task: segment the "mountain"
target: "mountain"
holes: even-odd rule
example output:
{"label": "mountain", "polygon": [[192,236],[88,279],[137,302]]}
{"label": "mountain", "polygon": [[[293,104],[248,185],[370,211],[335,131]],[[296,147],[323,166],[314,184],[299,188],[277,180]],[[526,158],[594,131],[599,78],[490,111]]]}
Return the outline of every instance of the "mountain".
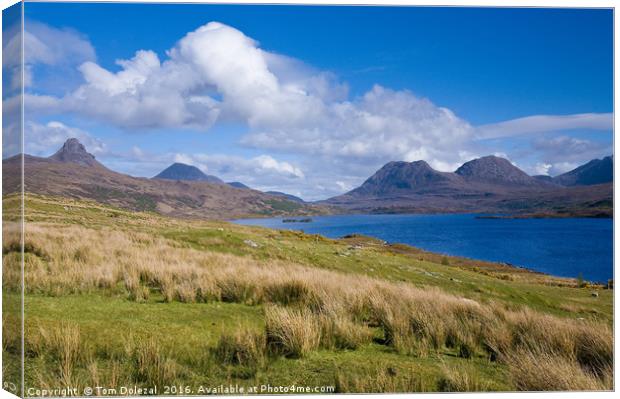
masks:
{"label": "mountain", "polygon": [[534,175],[533,178],[538,180],[541,181],[549,183],[553,183],[553,177],[552,177],[548,175]]}
{"label": "mountain", "polygon": [[431,168],[429,164],[424,161],[418,161],[414,162],[391,162],[385,165],[359,187],[351,191],[350,194],[356,196],[379,196],[390,195],[431,187],[448,186],[455,182],[456,178],[453,174],[438,172]]}
{"label": "mountain", "polygon": [[[296,196],[289,194],[277,191],[266,191],[265,194],[268,194],[273,196],[280,197],[284,198],[284,199],[300,203],[304,203],[306,202],[302,199]],[[252,190],[250,187],[240,182],[227,182],[226,184],[232,187],[234,187],[240,189],[245,189]]]}
{"label": "mountain", "polygon": [[229,182],[225,183],[232,187],[234,187],[240,189],[251,189],[250,187],[240,182]]}
{"label": "mountain", "polygon": [[296,196],[289,194],[277,191],[267,191],[266,194],[268,194],[279,197],[296,202],[302,203],[306,202],[304,200]]}
{"label": "mountain", "polygon": [[194,166],[181,163],[174,163],[154,177],[154,179],[180,180],[189,181],[202,181],[220,184],[225,184],[222,180],[215,176],[205,174],[201,170]]}
{"label": "mountain", "polygon": [[613,182],[613,156],[609,156],[602,159],[596,159],[591,161],[568,172],[553,178],[553,181],[564,186],[585,186]]}
{"label": "mountain", "polygon": [[[286,215],[305,215],[329,212],[325,207],[307,204],[303,204],[253,190],[240,190],[227,185],[201,180],[179,180],[138,178],[110,170],[95,160],[77,139],[69,139],[58,152],[47,158],[24,155],[24,186],[26,193],[80,199],[87,199],[126,209],[157,212],[162,214],[180,217],[228,219],[247,216]],[[6,194],[19,191],[22,164],[20,155],[3,160],[3,187]]]}
{"label": "mountain", "polygon": [[504,158],[489,156],[466,162],[454,172],[442,172],[435,170],[425,161],[387,163],[360,186],[342,195],[331,198],[321,203],[344,208],[352,212],[375,213],[442,213],[446,212],[531,213],[546,213],[592,215],[611,215],[612,183],[601,184],[584,187],[563,187],[550,177],[531,177]]}
{"label": "mountain", "polygon": [[495,156],[486,156],[481,158],[475,159],[465,163],[455,171],[455,174],[462,176],[466,181],[480,182],[503,185],[539,186],[541,182],[527,174],[515,166],[509,160]]}
{"label": "mountain", "polygon": [[84,166],[99,167],[104,167],[97,161],[96,161],[94,156],[86,151],[85,147],[75,138],[69,138],[56,153],[49,157],[50,160],[61,162],[69,162]]}

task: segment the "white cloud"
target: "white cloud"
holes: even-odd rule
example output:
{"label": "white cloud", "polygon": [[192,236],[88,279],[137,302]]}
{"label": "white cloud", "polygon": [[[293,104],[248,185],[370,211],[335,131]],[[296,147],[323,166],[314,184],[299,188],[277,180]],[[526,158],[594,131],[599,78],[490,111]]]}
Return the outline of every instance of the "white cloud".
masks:
{"label": "white cloud", "polygon": [[213,21],[186,35],[168,53],[163,63],[153,51],[139,50],[133,59],[116,61],[122,70],[115,72],[109,71],[93,62],[86,62],[79,67],[86,83],[56,102],[46,97],[31,97],[25,101],[34,112],[50,108],[60,111],[72,111],[127,128],[181,127],[207,129],[218,120],[241,121],[249,126],[250,132],[243,142],[247,145],[268,149],[279,149],[296,152],[353,158],[390,159],[436,159],[438,165],[456,162],[452,154],[444,156],[447,148],[463,147],[472,130],[471,126],[448,110],[406,91],[395,91],[377,85],[358,99],[347,100],[347,86],[338,82],[332,74],[315,70],[294,59],[262,50],[255,41],[233,28]]}
{"label": "white cloud", "polygon": [[548,163],[537,163],[534,168],[534,174],[537,175],[549,175],[553,165]]}
{"label": "white cloud", "polygon": [[565,173],[574,169],[581,165],[583,163],[569,162],[557,162],[552,165],[549,171],[549,175],[554,176],[556,176]]}
{"label": "white cloud", "polygon": [[82,34],[70,29],[58,29],[45,24],[30,20],[26,20],[25,24],[24,45],[24,54],[26,64],[65,65],[74,65],[89,60],[93,60],[96,58],[94,49],[89,41]]}
{"label": "white cloud", "polygon": [[581,161],[586,161],[611,154],[613,150],[610,143],[595,142],[590,140],[577,138],[563,135],[564,136],[547,137],[543,137],[533,140],[532,144],[532,148],[539,153],[542,153],[547,160],[553,162]]}
{"label": "white cloud", "polygon": [[[205,172],[216,176],[226,181],[240,181],[254,188],[262,190],[283,190],[288,187],[289,192],[297,192],[296,187],[306,184],[305,175],[300,167],[290,162],[278,160],[271,156],[265,154],[253,157],[244,157],[232,155],[220,154],[185,153],[174,152],[164,153],[152,153],[134,145],[130,151],[121,153],[108,151],[103,161],[108,167],[136,176],[152,177],[174,162],[178,162],[195,166]],[[85,144],[86,148],[90,150],[90,146]]]}
{"label": "white cloud", "polygon": [[332,103],[326,106],[322,116],[310,125],[301,124],[284,129],[277,128],[256,130],[247,135],[243,140],[244,144],[256,147],[351,159],[373,161],[399,159],[410,161],[424,159],[435,162],[435,166],[452,165],[463,153],[459,150],[465,148],[472,129],[469,124],[456,116],[449,110],[435,105],[427,99],[420,98],[407,91],[395,91],[376,85],[370,91],[356,100]]}
{"label": "white cloud", "polygon": [[584,114],[562,115],[537,115],[520,118],[492,124],[483,125],[476,128],[476,137],[480,139],[485,139],[507,137],[537,133],[579,129],[598,130],[613,130],[613,113],[582,113]]}
{"label": "white cloud", "polygon": [[[81,83],[78,88],[56,97],[43,94],[28,94],[25,99],[27,111],[35,116],[46,112],[73,113],[127,130],[141,130],[167,128],[208,130],[217,122],[233,122],[247,126],[248,131],[240,143],[265,154],[251,159],[236,156],[188,154],[166,154],[156,159],[145,159],[138,149],[129,154],[142,162],[141,173],[176,159],[190,163],[228,180],[237,180],[258,187],[301,192],[307,197],[323,198],[340,193],[359,184],[386,162],[394,160],[412,161],[423,159],[439,170],[452,171],[465,162],[479,156],[495,152],[497,148],[484,147],[484,139],[508,137],[544,132],[579,129],[612,130],[613,114],[538,115],[475,127],[449,110],[406,90],[394,90],[377,85],[358,97],[350,98],[347,86],[329,72],[317,70],[296,59],[266,51],[254,40],[235,28],[216,22],[211,22],[184,36],[164,55],[148,50],[138,50],[132,59],[117,61],[118,69],[107,69],[90,59],[80,65]],[[547,170],[551,174],[562,160],[536,142],[532,147],[540,156],[529,164],[552,164]],[[32,55],[33,62],[53,62],[50,53],[38,48]],[[559,143],[564,148],[582,151],[580,156],[592,153],[582,149],[580,143]],[[295,162],[277,160],[270,154],[279,153],[295,154]],[[130,158],[119,156],[116,162],[125,162],[125,169],[135,170],[128,163]],[[87,46],[82,46],[78,53],[82,58],[89,53]]]}
{"label": "white cloud", "polygon": [[[24,25],[25,29],[23,34],[24,58],[24,85],[29,88],[33,83],[33,65],[41,65],[53,66],[59,69],[71,67],[96,58],[94,49],[88,40],[77,32],[69,29],[58,29],[39,22],[27,20]],[[21,76],[22,35],[17,28],[22,28],[19,24],[8,29],[5,33],[7,39],[3,41],[3,70],[11,75],[12,88],[19,88],[21,83],[20,74]]]}
{"label": "white cloud", "polygon": [[45,124],[27,121],[24,127],[24,137],[25,153],[38,156],[49,156],[59,148],[69,138],[78,138],[92,154],[97,155],[105,154],[107,150],[106,145],[100,140],[94,137],[86,131],[73,127],[68,126],[58,121],[51,121]]}

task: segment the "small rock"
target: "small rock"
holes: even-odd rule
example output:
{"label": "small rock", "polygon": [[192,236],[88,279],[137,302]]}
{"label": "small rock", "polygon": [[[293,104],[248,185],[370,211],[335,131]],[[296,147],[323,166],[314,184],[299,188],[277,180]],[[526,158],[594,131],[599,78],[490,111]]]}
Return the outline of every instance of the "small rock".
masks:
{"label": "small rock", "polygon": [[599,295],[599,293],[595,291],[591,293],[591,296],[594,297],[598,297]]}
{"label": "small rock", "polygon": [[249,246],[253,248],[258,248],[259,246],[260,245],[253,241],[248,239],[249,240],[244,240],[244,243]]}

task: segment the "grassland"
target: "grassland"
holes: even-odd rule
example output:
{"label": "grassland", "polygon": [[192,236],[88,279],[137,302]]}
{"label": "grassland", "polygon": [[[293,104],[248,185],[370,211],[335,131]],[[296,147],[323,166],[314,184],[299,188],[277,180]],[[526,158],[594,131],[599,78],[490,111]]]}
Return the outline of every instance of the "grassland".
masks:
{"label": "grassland", "polygon": [[[160,395],[168,385],[192,390],[181,393],[199,394],[198,388],[226,386],[333,387],[338,392],[491,391],[496,390],[596,390],[612,388],[613,343],[612,326],[613,291],[494,264],[432,254],[402,245],[387,245],[377,240],[357,236],[336,240],[295,232],[240,226],[221,221],[189,221],[163,217],[154,213],[125,211],[91,202],[28,195],[26,200],[25,287],[25,387],[50,389],[61,386],[83,387],[96,385],[119,390],[121,386],[157,387]],[[20,347],[16,316],[19,304],[19,242],[5,229],[3,271],[4,309],[3,351],[5,379],[17,380]],[[9,230],[17,197],[5,197],[5,228]]]}

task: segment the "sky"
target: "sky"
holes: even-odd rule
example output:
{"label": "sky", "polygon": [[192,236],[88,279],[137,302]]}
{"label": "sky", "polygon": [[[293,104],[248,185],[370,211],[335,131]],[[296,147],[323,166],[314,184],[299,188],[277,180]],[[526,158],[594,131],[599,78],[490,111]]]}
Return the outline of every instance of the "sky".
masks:
{"label": "sky", "polygon": [[[613,154],[613,12],[605,9],[362,7],[257,6],[162,4],[84,4],[38,3],[25,4],[25,153],[49,157],[68,137],[77,137],[107,168],[137,176],[152,177],[173,162],[189,163],[226,181],[240,181],[255,189],[284,191],[309,200],[325,199],[356,187],[386,162],[425,160],[438,170],[452,171],[466,161],[490,154],[505,157],[528,173],[558,175],[590,160]],[[5,96],[5,112],[19,102]],[[5,144],[4,158],[18,150]],[[4,55],[16,46],[5,40]],[[5,75],[10,76],[12,66],[4,62]]]}

